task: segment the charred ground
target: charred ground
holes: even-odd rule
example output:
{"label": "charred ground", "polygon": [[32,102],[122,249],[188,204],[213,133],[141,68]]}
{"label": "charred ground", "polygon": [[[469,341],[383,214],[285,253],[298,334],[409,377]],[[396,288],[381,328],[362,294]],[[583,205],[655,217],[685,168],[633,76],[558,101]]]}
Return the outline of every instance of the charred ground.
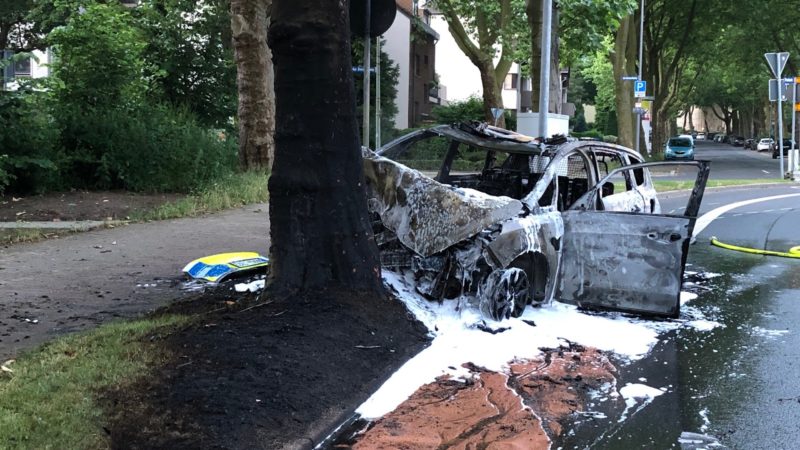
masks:
{"label": "charred ground", "polygon": [[168,359],[139,382],[99,394],[108,411],[107,433],[113,448],[310,448],[347,417],[396,369],[428,344],[427,330],[409,315],[401,302],[369,294],[336,291],[260,301],[254,294],[236,294],[226,289],[220,289],[196,299],[174,303],[157,314],[193,314],[199,317],[192,325],[167,335],[150,337],[154,345],[169,355]]}

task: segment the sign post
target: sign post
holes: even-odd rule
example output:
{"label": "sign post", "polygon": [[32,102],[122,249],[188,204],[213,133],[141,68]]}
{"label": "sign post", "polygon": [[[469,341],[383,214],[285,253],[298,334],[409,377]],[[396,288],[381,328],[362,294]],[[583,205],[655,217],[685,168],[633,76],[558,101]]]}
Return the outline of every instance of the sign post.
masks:
{"label": "sign post", "polygon": [[776,79],[780,80],[779,82],[777,99],[778,103],[778,145],[780,161],[780,169],[781,179],[785,178],[783,150],[783,124],[782,111],[783,83],[781,77],[782,72],[788,60],[789,56],[789,52],[783,52],[779,53],[766,53],[764,55]]}

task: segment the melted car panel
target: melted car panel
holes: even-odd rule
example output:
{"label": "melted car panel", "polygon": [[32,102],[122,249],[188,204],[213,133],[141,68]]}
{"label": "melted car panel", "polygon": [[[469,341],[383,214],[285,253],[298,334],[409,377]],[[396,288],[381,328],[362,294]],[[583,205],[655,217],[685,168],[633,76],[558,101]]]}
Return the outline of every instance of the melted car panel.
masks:
{"label": "melted car panel", "polygon": [[[377,239],[384,269],[413,272],[417,291],[435,300],[466,298],[477,305],[484,314],[496,320],[521,314],[526,305],[547,302],[555,298],[587,307],[604,308],[671,317],[677,314],[680,283],[697,208],[690,207],[684,216],[662,216],[648,168],[659,163],[641,164],[641,155],[627,148],[599,142],[570,142],[564,138],[541,145],[530,137],[476,123],[437,127],[418,131],[387,144],[377,154],[365,151],[364,165]],[[397,162],[409,148],[428,139],[446,139],[446,149],[435,179]],[[708,163],[692,162],[698,169],[698,179],[689,204],[699,207],[708,173]],[[454,170],[455,163],[465,150],[483,157],[479,170]]]}

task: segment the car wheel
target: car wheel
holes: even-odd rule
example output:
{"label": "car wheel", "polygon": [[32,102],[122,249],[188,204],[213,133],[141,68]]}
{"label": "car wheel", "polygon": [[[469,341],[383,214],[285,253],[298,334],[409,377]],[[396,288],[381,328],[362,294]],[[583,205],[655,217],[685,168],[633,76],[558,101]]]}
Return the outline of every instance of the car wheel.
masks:
{"label": "car wheel", "polygon": [[485,280],[478,292],[479,300],[479,308],[483,316],[497,321],[512,317],[520,317],[527,304],[531,302],[531,293],[528,278],[524,270],[516,268],[494,270]]}
{"label": "car wheel", "polygon": [[777,159],[778,157],[778,155],[773,153],[772,155],[772,159]]}

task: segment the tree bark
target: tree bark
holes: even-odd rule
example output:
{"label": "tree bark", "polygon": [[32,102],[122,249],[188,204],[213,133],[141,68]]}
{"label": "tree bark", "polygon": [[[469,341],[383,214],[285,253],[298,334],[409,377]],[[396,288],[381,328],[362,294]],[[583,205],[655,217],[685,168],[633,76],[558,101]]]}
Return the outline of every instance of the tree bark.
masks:
{"label": "tree bark", "polygon": [[[496,123],[492,112],[492,108],[503,108],[502,91],[501,92],[502,83],[496,78],[494,69],[491,62],[479,67],[482,87],[482,95],[485,117],[487,122],[491,124]],[[505,128],[505,118],[503,114],[497,121],[497,126]]]}
{"label": "tree bark", "polygon": [[633,100],[632,87],[629,81],[622,80],[622,76],[633,76],[636,72],[636,48],[635,15],[629,15],[622,19],[615,37],[614,50],[610,55],[613,69],[616,101],[616,109],[618,121],[618,140],[619,144],[630,148],[634,148],[636,120],[633,110],[634,105]]}
{"label": "tree bark", "polygon": [[269,184],[271,232],[271,268],[269,286],[271,292],[311,291],[334,287],[382,292],[378,251],[372,232],[369,218],[356,114],[351,57],[348,2],[332,2],[328,0],[275,0],[272,9],[272,22],[269,32],[269,43],[274,53],[276,108],[275,160]]}
{"label": "tree bark", "polygon": [[274,149],[275,112],[274,77],[271,52],[267,44],[267,29],[269,25],[269,9],[273,0],[231,0],[231,26],[235,60],[237,67],[239,148],[239,165],[246,170],[269,170],[272,164]]}

